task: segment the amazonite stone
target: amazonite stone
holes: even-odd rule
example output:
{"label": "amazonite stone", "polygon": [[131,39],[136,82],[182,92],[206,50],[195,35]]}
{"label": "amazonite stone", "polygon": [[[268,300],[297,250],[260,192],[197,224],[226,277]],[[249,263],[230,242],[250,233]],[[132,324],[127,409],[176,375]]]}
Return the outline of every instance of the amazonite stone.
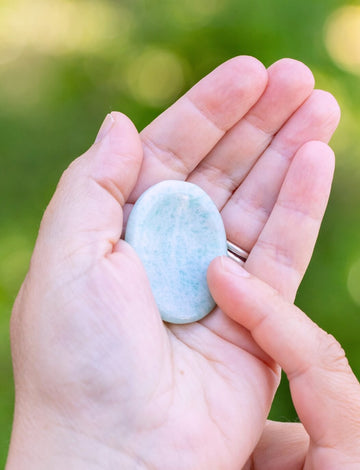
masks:
{"label": "amazonite stone", "polygon": [[149,278],[153,294],[163,320],[167,322],[182,324],[197,321],[205,316],[216,306],[208,288],[206,275],[209,264],[215,257],[227,254],[226,234],[220,214],[210,197],[199,187],[191,183],[171,180],[156,184],[143,193],[134,206],[128,220],[125,239],[135,249],[143,264]]}

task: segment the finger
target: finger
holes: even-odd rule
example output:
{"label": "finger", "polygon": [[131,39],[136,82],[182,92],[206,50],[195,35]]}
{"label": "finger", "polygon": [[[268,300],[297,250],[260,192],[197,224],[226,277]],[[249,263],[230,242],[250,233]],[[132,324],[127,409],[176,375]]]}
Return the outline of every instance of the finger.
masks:
{"label": "finger", "polygon": [[304,468],[305,459],[309,444],[309,437],[303,427],[300,423],[283,423],[271,421],[267,422],[260,440],[251,458],[243,470],[300,470]]}
{"label": "finger", "polygon": [[[330,191],[334,165],[334,156],[332,151],[327,145],[320,142],[309,142],[298,151],[287,174],[274,208],[246,262],[246,269],[279,291],[289,300],[293,300],[304,273],[310,260]],[[264,353],[259,352],[259,346],[254,343],[250,334],[239,335],[235,341],[234,337],[239,328],[231,327],[232,320],[224,321],[225,316],[218,308],[213,313],[201,321],[219,335],[237,343],[239,346],[270,364],[269,358],[263,357]]]}
{"label": "finger", "polygon": [[290,59],[282,59],[271,66],[268,70],[268,83],[265,92],[253,107],[220,141],[209,154],[190,175],[188,180],[202,187],[212,198],[220,210],[248,173],[252,166],[269,144],[274,136],[282,126],[311,93],[314,85],[314,79],[310,70],[303,63]]}
{"label": "finger", "polygon": [[213,312],[202,319],[199,323],[220,338],[242,350],[247,352],[252,356],[258,359],[278,374],[280,380],[280,370],[278,366],[269,355],[264,352],[256,343],[247,329],[240,325],[229,317],[218,308],[215,308]]}
{"label": "finger", "polygon": [[263,65],[253,57],[241,56],[230,60],[221,65],[197,84],[173,105],[163,113],[141,132],[144,149],[144,159],[140,176],[135,188],[131,195],[130,202],[134,202],[146,188],[165,179],[175,179],[184,180],[188,175],[209,152],[230,128],[236,124],[256,102],[264,91],[267,81],[267,72]]}
{"label": "finger", "polygon": [[278,197],[279,191],[292,160],[297,151],[307,142],[314,140],[326,142],[330,139],[338,124],[340,112],[337,102],[330,94],[320,90],[315,90],[311,95],[282,128],[256,163],[245,180],[225,206],[222,213],[228,237],[232,242],[240,246],[247,251],[251,250],[261,231]]}
{"label": "finger", "polygon": [[321,142],[308,142],[298,151],[287,174],[277,200],[266,224],[250,253],[249,257],[246,263],[246,269],[253,273],[279,291],[289,300],[293,300],[299,285],[310,260],[328,200],[334,171],[334,155],[332,150],[325,144]]}
{"label": "finger", "polygon": [[209,287],[216,302],[225,313],[249,330],[257,344],[276,361],[284,370],[288,377],[293,401],[299,417],[311,439],[312,445],[318,448],[330,448],[342,453],[360,456],[359,446],[352,448],[354,442],[360,442],[360,385],[353,373],[340,346],[333,337],[322,330],[296,307],[286,302],[279,293],[263,282],[252,276],[237,263],[225,257],[215,259],[208,271]]}
{"label": "finger", "polygon": [[55,193],[45,213],[41,226],[37,245],[49,256],[63,258],[73,253],[83,253],[88,260],[111,253],[114,245],[119,240],[122,229],[122,208],[135,183],[141,165],[142,155],[141,143],[136,129],[130,120],[120,113],[112,112],[106,119],[93,146],[83,155],[73,162],[63,175]]}

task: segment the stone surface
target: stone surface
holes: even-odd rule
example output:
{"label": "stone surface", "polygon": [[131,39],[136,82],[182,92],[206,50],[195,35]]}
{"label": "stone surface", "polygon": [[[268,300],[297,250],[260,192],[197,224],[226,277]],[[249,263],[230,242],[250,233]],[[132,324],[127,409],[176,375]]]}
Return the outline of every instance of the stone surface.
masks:
{"label": "stone surface", "polygon": [[146,270],[162,319],[172,323],[187,323],[197,321],[209,313],[215,306],[207,285],[206,275],[209,264],[217,256],[227,254],[226,236],[221,216],[209,196],[197,186],[191,183],[173,180],[160,182],[148,189],[135,204],[128,220],[125,239],[136,251]]}

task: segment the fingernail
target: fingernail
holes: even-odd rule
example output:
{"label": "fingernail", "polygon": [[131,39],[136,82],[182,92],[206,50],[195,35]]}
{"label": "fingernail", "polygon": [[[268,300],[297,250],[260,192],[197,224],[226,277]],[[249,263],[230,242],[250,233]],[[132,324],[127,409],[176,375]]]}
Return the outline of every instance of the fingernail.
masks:
{"label": "fingernail", "polygon": [[233,275],[239,276],[242,277],[250,277],[250,276],[249,272],[245,269],[243,268],[239,262],[233,260],[226,256],[222,256],[221,259],[221,263],[224,270],[225,271]]}
{"label": "fingernail", "polygon": [[112,127],[115,121],[112,115],[110,114],[108,114],[102,124],[95,140],[95,144],[99,142],[108,134]]}

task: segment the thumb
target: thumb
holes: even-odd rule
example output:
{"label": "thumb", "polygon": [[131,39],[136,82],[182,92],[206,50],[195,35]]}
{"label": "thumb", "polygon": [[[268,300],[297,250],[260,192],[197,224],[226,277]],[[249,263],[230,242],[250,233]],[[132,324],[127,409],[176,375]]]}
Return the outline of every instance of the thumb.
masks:
{"label": "thumb", "polygon": [[61,178],[55,193],[45,213],[41,224],[36,248],[41,251],[43,257],[46,252],[47,259],[61,259],[81,253],[85,254],[89,261],[91,257],[100,257],[112,252],[113,247],[120,239],[123,223],[123,213],[122,209],[137,179],[142,160],[142,147],[136,128],[126,116],[117,112],[113,112],[106,117],[95,142],[87,152],[72,162]]}

